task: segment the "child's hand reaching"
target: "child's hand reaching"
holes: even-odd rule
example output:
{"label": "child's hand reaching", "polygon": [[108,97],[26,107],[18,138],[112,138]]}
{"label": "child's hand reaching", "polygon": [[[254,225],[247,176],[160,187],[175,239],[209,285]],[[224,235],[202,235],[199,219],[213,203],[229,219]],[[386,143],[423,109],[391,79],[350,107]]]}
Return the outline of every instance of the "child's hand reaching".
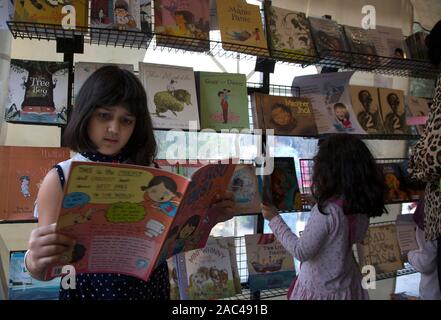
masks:
{"label": "child's hand reaching", "polygon": [[212,203],[211,207],[217,209],[216,219],[216,223],[224,222],[234,217],[235,212],[234,211],[235,202],[234,200],[234,196],[232,192],[227,192],[224,194],[220,195],[216,195],[215,201]]}
{"label": "child's hand reaching", "polygon": [[261,206],[262,210],[262,214],[265,219],[269,221],[279,214],[276,207],[272,205],[267,205],[262,203]]}

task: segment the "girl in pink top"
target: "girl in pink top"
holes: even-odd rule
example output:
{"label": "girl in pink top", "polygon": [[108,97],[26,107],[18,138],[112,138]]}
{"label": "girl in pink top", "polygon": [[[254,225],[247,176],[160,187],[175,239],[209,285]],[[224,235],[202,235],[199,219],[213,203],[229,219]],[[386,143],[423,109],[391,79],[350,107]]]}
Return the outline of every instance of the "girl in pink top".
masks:
{"label": "girl in pink top", "polygon": [[269,225],[277,238],[286,249],[297,259],[302,263],[296,283],[289,298],[293,300],[341,300],[368,299],[367,291],[362,288],[362,274],[352,255],[352,245],[364,238],[368,227],[369,217],[378,216],[385,212],[384,203],[384,195],[385,189],[383,177],[372,155],[363,142],[353,135],[343,134],[335,134],[319,143],[319,150],[314,159],[314,167],[312,181],[312,194],[316,202],[301,237],[297,237],[285,223],[274,207],[266,204],[262,204],[262,213],[265,219],[270,220]]}

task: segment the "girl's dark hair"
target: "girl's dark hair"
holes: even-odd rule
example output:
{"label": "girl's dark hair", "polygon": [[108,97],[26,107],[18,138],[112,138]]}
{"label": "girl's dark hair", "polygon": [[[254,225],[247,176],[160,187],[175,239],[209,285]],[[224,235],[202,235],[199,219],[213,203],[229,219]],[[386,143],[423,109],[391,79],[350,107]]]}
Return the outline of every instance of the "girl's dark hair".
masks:
{"label": "girl's dark hair", "polygon": [[425,42],[428,49],[428,53],[430,61],[436,66],[440,66],[441,64],[441,20],[439,20],[434,26],[431,31],[429,35],[426,37]]}
{"label": "girl's dark hair", "polygon": [[64,142],[66,146],[77,152],[92,152],[96,151],[96,147],[89,138],[87,129],[89,121],[95,109],[99,107],[109,107],[119,105],[125,106],[130,113],[136,117],[135,128],[129,140],[122,151],[128,156],[128,163],[143,165],[150,165],[155,157],[157,152],[157,145],[154,137],[153,128],[150,116],[148,112],[146,94],[142,84],[132,72],[122,69],[117,66],[110,65],[104,66],[95,71],[85,82],[80,89],[76,98],[74,107],[63,136]]}
{"label": "girl's dark hair", "polygon": [[272,106],[271,110],[279,109],[279,108],[288,113],[292,116],[292,112],[290,108],[287,106],[281,103],[277,103]]}
{"label": "girl's dark hair", "polygon": [[200,216],[198,215],[193,215],[185,222],[183,226],[179,231],[178,238],[180,238],[180,234],[182,230],[185,226],[190,226],[195,227],[195,229],[189,234],[191,235],[195,232],[200,220]]}
{"label": "girl's dark hair", "polygon": [[339,197],[343,199],[343,210],[345,214],[365,214],[370,217],[379,216],[386,212],[384,206],[385,184],[382,172],[376,163],[371,153],[364,143],[354,135],[344,134],[334,134],[320,141],[318,154],[314,157],[314,164],[312,182],[312,193],[317,202],[318,208],[321,213],[327,214],[324,210],[327,203],[334,198]]}
{"label": "girl's dark hair", "polygon": [[140,190],[145,191],[151,187],[158,185],[162,183],[163,183],[166,189],[170,191],[178,197],[181,197],[182,195],[181,193],[177,191],[177,187],[176,182],[172,179],[166,176],[155,176],[154,178],[150,180],[148,186],[142,186]]}

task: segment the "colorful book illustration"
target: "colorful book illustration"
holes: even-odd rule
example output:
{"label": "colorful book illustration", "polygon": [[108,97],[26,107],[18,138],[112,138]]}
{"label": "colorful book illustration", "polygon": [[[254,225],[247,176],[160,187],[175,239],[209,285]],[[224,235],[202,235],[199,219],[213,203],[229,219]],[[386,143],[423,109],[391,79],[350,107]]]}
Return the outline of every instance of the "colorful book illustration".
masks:
{"label": "colorful book illustration", "polygon": [[248,4],[243,0],[223,0],[216,2],[217,15],[220,29],[223,49],[261,56],[269,56],[267,42],[264,31],[259,6]]}
{"label": "colorful book illustration", "polygon": [[288,58],[286,59],[293,58],[299,61],[306,58],[301,56],[303,55],[309,56],[307,60],[316,55],[316,53],[310,30],[309,23],[304,13],[281,8],[266,4],[265,7],[265,16],[268,29],[268,34],[269,44],[272,56],[279,59]]}
{"label": "colorful book illustration", "polygon": [[259,189],[258,180],[256,173],[256,168],[252,165],[238,164],[228,187],[228,191],[232,192],[234,195],[235,204],[234,211],[236,215],[257,213],[261,211],[261,198],[259,193]]}
{"label": "colorful book illustration", "polygon": [[119,64],[109,63],[87,62],[75,62],[74,83],[74,97],[76,97],[79,91],[84,83],[90,75],[101,67],[108,65],[115,65],[123,69],[133,72],[135,68],[130,64]]}
{"label": "colorful book illustration", "polygon": [[381,116],[380,105],[378,95],[378,89],[373,87],[359,86],[350,86],[351,99],[353,110],[357,118],[358,122],[364,130],[369,134],[383,134],[384,132],[383,120]]}
{"label": "colorful book illustration", "polygon": [[248,100],[246,78],[244,74],[221,73],[209,72],[198,72],[198,87],[199,101],[201,120],[201,129],[210,128],[215,130],[228,129],[249,129]]}
{"label": "colorful book illustration", "polygon": [[[209,164],[202,167],[193,174],[191,179],[156,168],[121,164],[86,162],[73,162],[70,171],[57,226],[57,231],[75,239],[76,244],[68,258],[68,263],[73,265],[77,273],[119,273],[133,276],[147,281],[152,271],[169,257],[181,252],[204,247],[212,227],[216,224],[217,209],[210,207],[216,196],[225,192],[235,168],[235,164]],[[61,266],[56,265],[48,270],[47,277],[58,276],[63,272]]]}
{"label": "colorful book illustration", "polygon": [[209,4],[209,0],[157,0],[154,7],[155,21],[156,45],[183,49],[195,51],[206,51],[210,49],[209,35],[210,27]]}
{"label": "colorful book illustration", "polygon": [[245,239],[249,276],[248,281],[251,292],[267,289],[282,288],[287,288],[290,284],[295,276],[294,259],[278,241],[273,234],[255,234],[251,235],[245,235]]}
{"label": "colorful book illustration", "polygon": [[154,64],[150,64],[139,62],[139,74],[140,79],[143,84],[147,94],[147,103],[154,128],[177,129],[189,129],[191,120],[196,126],[198,130],[200,128],[197,97],[193,68],[189,67],[180,67]]}
{"label": "colorful book illustration", "polygon": [[343,133],[364,134],[368,133],[362,127],[360,123],[357,121],[357,117],[352,107],[349,86],[349,82],[354,72],[337,72],[335,73],[328,73],[315,75],[299,76],[294,78],[292,85],[300,88],[303,97],[309,98],[312,106],[315,120],[319,134],[330,133]]}
{"label": "colorful book illustration", "polygon": [[404,106],[404,92],[401,90],[390,89],[384,88],[379,88],[379,97],[383,121],[384,121],[385,132],[388,134],[409,134],[410,130],[406,123],[406,116]]}
{"label": "colorful book illustration", "polygon": [[217,238],[210,238],[204,248],[190,251],[177,255],[178,277],[180,296],[182,300],[211,300],[225,298],[232,296],[236,294],[230,257],[230,251],[226,244],[221,244],[221,240]]}
{"label": "colorful book illustration", "polygon": [[140,0],[91,0],[91,26],[95,28],[104,28],[122,31],[128,30],[135,31],[141,31],[140,8]]}
{"label": "colorful book illustration", "polygon": [[429,110],[427,99],[423,98],[416,97],[410,96],[405,96],[405,103],[406,109],[408,113],[406,119],[406,124],[410,126],[415,126],[417,134],[421,135],[423,132],[426,124],[428,120]]}
{"label": "colorful book illustration", "polygon": [[375,267],[377,275],[382,273],[393,272],[404,268],[401,258],[400,248],[398,243],[396,227],[393,223],[388,225],[374,226],[370,226],[367,231],[366,235],[362,242],[357,243],[357,250],[360,269],[367,265],[371,265]]}
{"label": "colorful book illustration", "polygon": [[7,122],[40,124],[53,125],[65,125],[67,120],[68,73],[69,69],[67,62],[54,62],[23,60],[11,59],[9,79],[9,90],[8,99],[5,110],[5,119]]}
{"label": "colorful book illustration", "polygon": [[425,186],[426,186],[425,182],[412,178],[408,172],[408,168],[409,160],[403,160],[397,164],[399,168],[400,174],[402,179],[401,182],[402,187],[408,195],[410,201],[420,200],[424,196],[425,190]]}
{"label": "colorful book illustration", "polygon": [[388,202],[401,202],[411,200],[405,186],[403,171],[399,166],[398,163],[384,163],[379,165],[382,170],[384,177],[386,186],[386,190],[385,201]]}
{"label": "colorful book illustration", "polygon": [[70,154],[69,149],[65,148],[35,147],[22,147],[0,146],[0,186],[2,191],[0,195],[0,220],[25,220],[34,219],[34,203],[36,199],[40,184],[47,173],[56,164],[69,158]]}
{"label": "colorful book illustration", "polygon": [[[253,106],[257,111],[257,116],[261,115],[263,119],[264,129],[274,129],[274,134],[279,135],[316,136],[318,132],[313,113],[311,104],[308,98],[301,98],[269,95],[255,92],[252,100]],[[262,123],[262,121],[258,119],[258,123]]]}
{"label": "colorful book illustration", "polygon": [[409,58],[409,55],[403,34],[402,29],[377,25],[375,29],[368,29],[368,36],[370,40],[374,45],[376,49],[377,54],[382,57],[405,58]]}
{"label": "colorful book illustration", "polygon": [[58,300],[60,287],[60,277],[49,281],[39,281],[31,277],[31,276],[24,265],[24,259],[25,251],[14,251],[10,252],[9,267],[8,300]]}
{"label": "colorful book illustration", "polygon": [[15,1],[15,8],[14,21],[21,22],[30,22],[35,23],[56,25],[61,27],[62,22],[67,13],[63,12],[63,7],[68,5],[75,7],[75,22],[76,26],[86,28],[88,25],[88,10],[89,1],[85,0],[72,0],[68,1],[52,0],[32,0],[28,1]]}
{"label": "colorful book illustration", "polygon": [[[358,27],[344,25],[344,30],[349,49],[352,53],[357,54],[354,56],[355,60],[354,63],[370,64],[378,62],[377,54],[375,46],[372,40],[370,39],[368,30]],[[364,56],[356,55],[360,54]]]}

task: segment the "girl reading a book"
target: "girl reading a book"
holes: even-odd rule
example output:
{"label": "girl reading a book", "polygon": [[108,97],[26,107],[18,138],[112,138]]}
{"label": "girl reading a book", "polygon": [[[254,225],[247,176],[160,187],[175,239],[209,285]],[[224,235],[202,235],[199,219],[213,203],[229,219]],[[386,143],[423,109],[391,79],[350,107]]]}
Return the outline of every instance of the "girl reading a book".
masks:
{"label": "girl reading a book", "polygon": [[[115,66],[105,66],[94,72],[86,81],[80,90],[75,100],[75,104],[63,137],[67,146],[77,153],[70,159],[60,163],[48,172],[40,187],[35,206],[35,213],[39,220],[37,228],[32,231],[29,242],[29,249],[25,256],[25,266],[35,279],[48,280],[45,276],[51,265],[58,263],[68,263],[69,257],[76,243],[73,239],[56,232],[56,225],[63,198],[63,186],[66,182],[72,161],[91,161],[123,163],[151,166],[154,162],[157,147],[147,106],[146,94],[141,83],[133,73]],[[76,274],[76,282],[75,289],[60,289],[60,300],[120,299],[130,300],[153,299],[158,300],[169,299],[169,282],[167,263],[162,263],[155,269],[147,282],[131,276],[112,273]],[[224,221],[232,217],[234,204],[232,194],[220,195],[212,205],[217,211],[217,221]]]}
{"label": "girl reading a book", "polygon": [[269,220],[269,225],[274,234],[283,246],[297,259],[302,263],[293,289],[289,298],[295,300],[315,300],[319,299],[334,300],[368,299],[367,291],[362,288],[362,277],[359,266],[355,262],[352,253],[352,245],[362,240],[366,234],[370,216],[380,216],[384,211],[384,195],[385,189],[383,176],[369,150],[363,142],[353,135],[345,134],[335,134],[322,141],[319,146],[319,150],[314,159],[312,183],[312,194],[316,204],[312,209],[309,219],[300,238],[293,233],[273,206],[268,204],[262,204],[262,213],[265,219]]}

